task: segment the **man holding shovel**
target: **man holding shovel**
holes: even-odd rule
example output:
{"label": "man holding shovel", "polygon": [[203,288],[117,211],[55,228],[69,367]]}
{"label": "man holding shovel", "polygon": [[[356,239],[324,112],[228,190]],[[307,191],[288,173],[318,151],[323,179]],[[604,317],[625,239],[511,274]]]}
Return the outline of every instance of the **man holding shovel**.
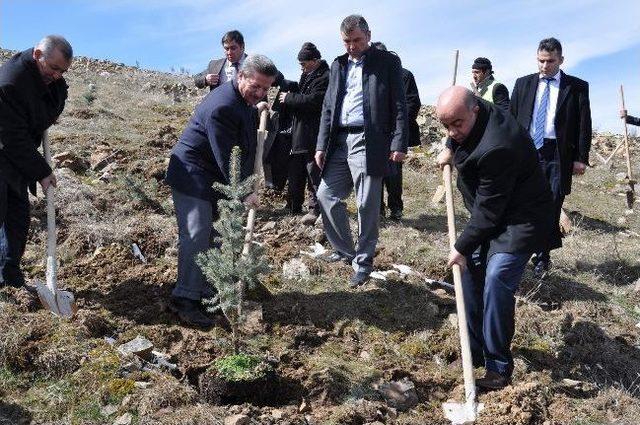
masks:
{"label": "man holding shovel", "polygon": [[[253,173],[257,136],[257,114],[255,106],[261,101],[274,81],[278,72],[272,61],[261,55],[251,55],[246,58],[236,79],[227,82],[208,94],[196,109],[180,139],[172,151],[165,181],[171,186],[179,233],[178,278],[168,307],[185,323],[205,328],[212,326],[214,321],[204,314],[200,299],[213,297],[214,293],[195,261],[197,254],[210,248],[213,235],[212,223],[218,218],[217,203],[222,195],[212,189],[213,182],[229,184],[229,164],[233,146],[239,146],[241,150],[241,178],[246,178]],[[257,196],[253,193],[244,202],[253,205],[257,203]]]}
{"label": "man holding shovel", "polygon": [[57,35],[49,35],[42,39],[35,47],[16,54],[0,67],[0,229],[4,228],[4,241],[6,257],[0,261],[2,276],[0,285],[23,286],[25,282],[20,263],[25,249],[30,220],[30,209],[28,190],[35,194],[36,182],[39,182],[44,192],[51,186],[56,187],[56,179],[42,154],[37,150],[41,143],[44,132],[55,122],[64,109],[68,87],[62,75],[70,68],[73,55],[72,48],[67,40]]}
{"label": "man holding shovel", "polygon": [[449,265],[458,264],[463,269],[462,284],[473,365],[486,367],[486,376],[475,381],[477,386],[489,389],[499,389],[509,384],[513,369],[513,360],[510,348],[515,326],[515,297],[525,266],[531,255],[546,244],[546,239],[553,225],[551,193],[539,166],[535,149],[527,134],[510,115],[495,105],[476,97],[471,91],[459,86],[452,86],[440,95],[437,106],[438,119],[446,126],[449,137],[449,149],[437,159],[441,168],[452,161],[458,171],[457,186],[471,215],[469,221],[456,241],[449,255]]}

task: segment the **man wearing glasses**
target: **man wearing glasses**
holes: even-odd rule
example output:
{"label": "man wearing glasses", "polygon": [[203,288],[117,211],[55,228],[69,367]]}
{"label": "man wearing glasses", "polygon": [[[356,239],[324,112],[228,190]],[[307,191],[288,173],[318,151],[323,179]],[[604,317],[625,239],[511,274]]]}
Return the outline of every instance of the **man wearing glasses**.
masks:
{"label": "man wearing glasses", "polygon": [[67,40],[57,35],[49,35],[42,39],[35,47],[16,54],[0,67],[0,228],[5,230],[0,252],[6,251],[5,258],[0,258],[0,266],[4,263],[0,285],[23,286],[25,282],[20,263],[25,249],[30,219],[28,188],[34,195],[37,181],[45,192],[50,185],[56,187],[56,178],[42,154],[38,151],[44,131],[55,122],[64,109],[68,87],[62,75],[70,68],[73,55],[72,48]]}

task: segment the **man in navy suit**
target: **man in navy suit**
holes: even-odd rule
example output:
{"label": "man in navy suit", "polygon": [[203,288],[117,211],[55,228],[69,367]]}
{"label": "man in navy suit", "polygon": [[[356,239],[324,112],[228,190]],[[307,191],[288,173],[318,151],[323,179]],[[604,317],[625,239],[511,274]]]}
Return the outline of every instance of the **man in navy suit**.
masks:
{"label": "man in navy suit", "polygon": [[559,41],[553,37],[541,41],[538,46],[537,57],[539,72],[519,78],[515,84],[510,105],[511,112],[521,126],[527,130],[537,150],[540,164],[554,196],[554,215],[556,224],[548,247],[540,251],[533,258],[535,275],[541,278],[545,276],[550,266],[550,250],[562,246],[559,222],[564,197],[571,192],[572,175],[583,175],[588,164],[592,133],[588,82],[566,74],[559,69],[563,62],[562,47]]}
{"label": "man in navy suit", "polygon": [[[371,32],[365,19],[358,15],[350,15],[343,20],[340,31],[347,53],[337,58],[331,65],[328,88],[324,98],[315,158],[317,164],[322,170],[322,177],[317,196],[321,207],[324,228],[328,239],[335,251],[327,260],[351,262],[354,272],[350,281],[350,287],[356,287],[366,283],[373,268],[373,258],[377,242],[383,177],[394,172],[391,164],[403,161],[407,152],[408,134],[407,112],[400,60],[396,55],[370,47]],[[353,243],[344,199],[350,194],[355,187],[359,227],[357,249]]]}
{"label": "man in navy suit", "polygon": [[[213,321],[203,313],[200,300],[214,296],[213,292],[195,261],[196,255],[210,247],[212,236],[212,222],[218,218],[217,202],[222,196],[211,188],[214,182],[229,184],[229,164],[233,146],[239,146],[241,150],[241,175],[243,179],[252,174],[256,147],[257,113],[255,105],[263,99],[274,80],[278,71],[272,61],[261,55],[251,55],[245,60],[236,80],[229,81],[210,92],[198,106],[172,152],[167,172],[166,181],[171,187],[178,225],[179,235],[178,276],[169,306],[186,323],[206,328],[213,325]],[[252,195],[244,201],[249,204],[257,202],[256,196]]]}

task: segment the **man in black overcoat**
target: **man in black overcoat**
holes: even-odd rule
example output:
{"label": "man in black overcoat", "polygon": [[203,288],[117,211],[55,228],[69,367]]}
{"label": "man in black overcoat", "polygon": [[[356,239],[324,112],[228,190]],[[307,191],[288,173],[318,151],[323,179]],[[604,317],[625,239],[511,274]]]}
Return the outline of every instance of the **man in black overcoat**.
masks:
{"label": "man in black overcoat", "polygon": [[57,183],[51,168],[38,150],[44,133],[58,118],[64,109],[68,87],[62,76],[71,65],[73,54],[72,47],[66,39],[57,35],[49,35],[41,40],[35,47],[16,54],[0,67],[0,238],[4,239],[0,244],[0,250],[6,251],[5,258],[0,258],[0,285],[23,286],[25,282],[20,263],[25,250],[30,220],[30,209],[28,190],[35,194],[36,182],[40,183],[44,193],[50,185],[55,187]]}
{"label": "man in black overcoat", "polygon": [[[438,119],[444,124],[450,137],[448,141],[449,149],[454,152],[452,161],[458,172],[457,186],[470,213],[470,219],[458,237],[449,255],[449,265],[458,264],[463,268],[462,280],[466,314],[474,366],[486,368],[486,376],[476,381],[477,386],[492,389],[502,388],[510,382],[513,369],[513,360],[510,348],[515,326],[515,295],[527,262],[533,253],[545,246],[553,221],[551,193],[538,164],[536,152],[527,133],[512,117],[497,106],[476,97],[471,91],[455,85],[441,94],[437,106]],[[447,154],[437,158],[442,167],[450,158]]]}

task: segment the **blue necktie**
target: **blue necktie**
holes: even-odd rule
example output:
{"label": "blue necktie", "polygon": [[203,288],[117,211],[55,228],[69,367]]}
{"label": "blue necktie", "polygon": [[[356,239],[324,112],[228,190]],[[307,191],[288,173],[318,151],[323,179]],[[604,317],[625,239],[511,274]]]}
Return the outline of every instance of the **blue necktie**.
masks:
{"label": "blue necktie", "polygon": [[543,79],[546,83],[540,102],[539,107],[535,119],[535,131],[533,139],[536,149],[540,149],[544,143],[544,135],[546,126],[547,112],[548,107],[549,103],[550,91],[550,82],[554,79],[550,77],[544,77]]}

